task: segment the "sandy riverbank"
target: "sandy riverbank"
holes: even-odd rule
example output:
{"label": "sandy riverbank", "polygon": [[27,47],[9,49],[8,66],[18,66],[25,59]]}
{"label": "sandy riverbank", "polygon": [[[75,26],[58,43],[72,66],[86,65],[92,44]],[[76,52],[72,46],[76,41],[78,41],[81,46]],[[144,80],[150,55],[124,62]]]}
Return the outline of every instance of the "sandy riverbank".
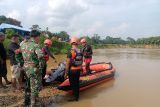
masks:
{"label": "sandy riverbank", "polygon": [[[21,107],[21,104],[23,104],[24,98],[24,92],[22,92],[16,93],[12,91],[11,85],[7,86],[7,88],[0,88],[0,107]],[[46,107],[46,105],[48,105],[52,103],[61,103],[65,101],[64,99],[66,99],[67,95],[68,94],[63,91],[58,90],[54,88],[57,84],[58,83],[54,83],[49,86],[45,87],[43,87],[42,91],[40,93],[40,97],[41,103],[45,105],[45,106]],[[56,55],[56,58],[58,62],[56,64],[50,57],[50,61],[49,59],[47,70],[50,70],[52,68],[56,68],[56,66],[57,66],[59,62],[63,61],[65,59],[65,55]],[[7,66],[8,72],[7,76],[9,80],[11,80],[11,76],[10,67],[9,61],[7,59]]]}

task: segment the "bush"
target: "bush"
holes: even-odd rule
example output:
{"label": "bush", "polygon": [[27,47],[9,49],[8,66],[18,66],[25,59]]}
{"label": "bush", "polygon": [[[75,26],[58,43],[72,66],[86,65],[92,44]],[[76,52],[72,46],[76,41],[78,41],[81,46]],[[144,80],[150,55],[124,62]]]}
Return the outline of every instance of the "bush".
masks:
{"label": "bush", "polygon": [[45,46],[44,45],[45,36],[41,34],[40,37],[40,42],[39,42],[41,47]]}
{"label": "bush", "polygon": [[67,52],[70,47],[69,43],[65,42],[63,42],[53,41],[52,47],[50,48],[51,52],[53,52],[55,54],[59,54],[59,53],[63,54],[67,53]]}
{"label": "bush", "polygon": [[11,42],[10,39],[6,38],[4,42],[3,42],[5,49],[8,49],[8,46],[10,43]]}
{"label": "bush", "polygon": [[[66,54],[69,48],[70,48],[70,44],[66,42],[53,41],[53,43],[50,49],[50,51],[54,53],[55,54]],[[11,34],[15,33],[11,31],[13,30],[8,30],[10,29],[6,30],[6,34],[7,32],[6,37],[6,38],[4,42],[4,46],[6,49],[7,50],[8,49],[8,45],[9,45],[11,41],[10,42]],[[41,35],[40,38],[40,46],[43,47],[44,45],[45,36],[43,35]]]}
{"label": "bush", "polygon": [[12,29],[6,29],[5,32],[6,38],[11,39],[12,35],[17,34],[19,34]]}
{"label": "bush", "polygon": [[68,50],[69,49],[61,49],[60,53],[62,53],[67,54]]}

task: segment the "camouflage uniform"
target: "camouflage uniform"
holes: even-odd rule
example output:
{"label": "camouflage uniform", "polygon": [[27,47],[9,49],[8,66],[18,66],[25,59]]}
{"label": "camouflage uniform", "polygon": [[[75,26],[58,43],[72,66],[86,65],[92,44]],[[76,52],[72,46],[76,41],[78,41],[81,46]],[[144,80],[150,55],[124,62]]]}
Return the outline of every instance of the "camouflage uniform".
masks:
{"label": "camouflage uniform", "polygon": [[[43,66],[44,59],[43,59],[44,57],[42,52],[38,44],[35,43],[34,40],[29,40],[31,41],[27,41],[22,44],[21,43],[20,51],[22,52],[24,63],[24,69],[26,77],[26,81],[25,85],[26,83],[25,92],[25,103],[29,103],[30,101],[31,100],[31,103],[36,103],[38,99],[39,92],[41,88],[42,84],[41,85],[42,78],[41,73],[41,69]],[[31,95],[31,99],[30,98]]]}

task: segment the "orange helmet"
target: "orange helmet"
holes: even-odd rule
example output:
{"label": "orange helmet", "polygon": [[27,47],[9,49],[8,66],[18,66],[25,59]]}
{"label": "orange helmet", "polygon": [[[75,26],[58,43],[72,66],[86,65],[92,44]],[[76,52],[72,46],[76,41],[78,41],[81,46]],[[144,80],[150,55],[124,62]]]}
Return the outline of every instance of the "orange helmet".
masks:
{"label": "orange helmet", "polygon": [[78,44],[78,38],[76,37],[72,37],[70,41],[70,45],[71,44],[75,43]]}
{"label": "orange helmet", "polygon": [[50,46],[52,45],[52,41],[50,39],[46,39],[44,42],[44,44],[48,44],[46,45]]}
{"label": "orange helmet", "polygon": [[86,43],[87,42],[85,38],[82,38],[80,42],[82,43]]}

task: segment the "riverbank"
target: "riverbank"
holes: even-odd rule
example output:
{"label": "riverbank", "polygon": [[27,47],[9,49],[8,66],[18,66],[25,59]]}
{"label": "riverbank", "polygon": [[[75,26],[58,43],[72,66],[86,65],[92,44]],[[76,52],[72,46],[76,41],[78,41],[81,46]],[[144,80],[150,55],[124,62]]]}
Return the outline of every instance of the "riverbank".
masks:
{"label": "riverbank", "polygon": [[[41,102],[44,106],[45,107],[48,105],[52,104],[56,104],[54,105],[65,102],[68,97],[69,97],[67,93],[63,91],[58,90],[53,87],[55,87],[59,84],[57,83],[53,82],[55,83],[53,83],[49,86],[45,87],[43,87],[42,91],[40,93],[40,100]],[[24,97],[24,92],[22,92],[16,93],[12,91],[11,85],[7,86],[7,88],[0,88],[0,107],[21,107],[22,103],[23,105]],[[57,59],[57,63],[55,63],[53,59],[49,58],[51,59],[48,61],[47,71],[50,71],[50,69],[55,68],[59,65],[57,64],[59,63],[65,59],[67,57],[64,55],[55,55],[56,59]],[[7,76],[10,81],[11,79],[10,63],[8,59],[7,62],[7,66],[8,72]]]}
{"label": "riverbank", "polygon": [[[93,44],[95,45],[91,45],[93,49],[101,49],[110,48],[108,49],[117,48],[137,48],[152,49],[156,49],[160,48],[160,45],[151,45],[137,44]],[[66,54],[68,50],[70,47],[69,43],[63,42],[55,42],[55,44],[53,44],[53,48],[52,46],[51,51],[55,54]]]}
{"label": "riverbank", "polygon": [[[44,107],[46,107],[52,104],[59,104],[66,101],[67,97],[67,93],[66,92],[55,89],[52,87],[56,87],[55,86],[51,86],[56,84],[57,83],[54,83],[50,86],[44,87],[43,88],[41,91],[39,95],[40,101],[43,106]],[[0,107],[23,107],[22,104],[23,106],[24,98],[24,92],[13,92],[10,85],[9,87],[8,85],[8,88],[2,89],[0,89]]]}

